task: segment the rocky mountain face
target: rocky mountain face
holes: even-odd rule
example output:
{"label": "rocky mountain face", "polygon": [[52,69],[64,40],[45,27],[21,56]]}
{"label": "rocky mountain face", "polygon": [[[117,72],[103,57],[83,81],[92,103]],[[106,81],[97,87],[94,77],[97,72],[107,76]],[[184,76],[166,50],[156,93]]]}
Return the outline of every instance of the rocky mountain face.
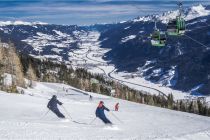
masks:
{"label": "rocky mountain face", "polygon": [[14,43],[18,51],[36,57],[44,57],[56,61],[60,61],[70,62],[72,57],[68,54],[73,50],[78,49],[83,43],[87,43],[89,33],[94,30],[100,33],[100,47],[111,49],[102,57],[110,63],[114,64],[118,71],[126,71],[137,75],[155,83],[159,83],[165,86],[169,86],[175,89],[192,92],[190,94],[199,94],[201,93],[206,95],[210,94],[210,45],[210,8],[199,5],[186,10],[184,15],[186,20],[187,25],[186,34],[182,36],[167,36],[167,46],[160,48],[151,46],[150,41],[150,35],[153,31],[154,25],[154,21],[158,19],[157,26],[160,30],[166,31],[166,24],[170,18],[176,17],[177,11],[168,12],[161,15],[156,15],[136,18],[136,19],[115,24],[95,25],[86,27],[44,24],[38,23],[29,24],[21,23],[1,23],[0,32],[0,36],[3,42],[8,42],[10,41]]}

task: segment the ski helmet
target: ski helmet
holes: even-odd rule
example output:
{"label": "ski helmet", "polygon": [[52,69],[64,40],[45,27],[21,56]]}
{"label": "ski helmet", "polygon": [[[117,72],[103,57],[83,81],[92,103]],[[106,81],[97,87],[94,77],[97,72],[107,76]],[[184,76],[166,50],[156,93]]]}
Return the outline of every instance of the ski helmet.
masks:
{"label": "ski helmet", "polygon": [[104,102],[102,101],[100,101],[99,104],[104,104]]}
{"label": "ski helmet", "polygon": [[55,95],[51,96],[54,98],[57,98],[57,96]]}

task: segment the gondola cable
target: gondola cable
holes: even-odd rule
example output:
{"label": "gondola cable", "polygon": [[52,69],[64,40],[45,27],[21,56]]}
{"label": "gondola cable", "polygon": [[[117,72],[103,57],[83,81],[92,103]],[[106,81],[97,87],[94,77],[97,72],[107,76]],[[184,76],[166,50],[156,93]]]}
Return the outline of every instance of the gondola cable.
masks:
{"label": "gondola cable", "polygon": [[186,37],[199,44],[207,49],[209,47],[200,42],[185,34]]}

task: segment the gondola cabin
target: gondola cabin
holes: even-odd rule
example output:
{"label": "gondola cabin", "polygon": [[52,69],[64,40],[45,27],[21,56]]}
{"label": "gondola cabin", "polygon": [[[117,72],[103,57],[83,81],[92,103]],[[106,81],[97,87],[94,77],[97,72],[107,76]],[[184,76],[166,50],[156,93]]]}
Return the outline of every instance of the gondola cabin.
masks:
{"label": "gondola cabin", "polygon": [[167,26],[167,34],[171,36],[175,36],[184,35],[186,29],[185,20],[181,17],[177,17],[176,19],[170,20]]}
{"label": "gondola cabin", "polygon": [[166,36],[165,32],[157,31],[155,31],[151,36],[151,42],[152,46],[159,47],[164,47],[166,44]]}

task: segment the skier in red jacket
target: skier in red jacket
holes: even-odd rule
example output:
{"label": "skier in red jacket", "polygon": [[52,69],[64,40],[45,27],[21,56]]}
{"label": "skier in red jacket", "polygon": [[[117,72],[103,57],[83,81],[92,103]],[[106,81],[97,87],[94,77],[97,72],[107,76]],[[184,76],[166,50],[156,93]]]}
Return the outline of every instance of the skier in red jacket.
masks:
{"label": "skier in red jacket", "polygon": [[104,106],[104,102],[102,101],[100,101],[95,113],[97,115],[95,116],[102,120],[105,124],[112,124],[112,122],[108,119],[107,118],[104,113],[104,109],[105,110],[109,112],[110,110]]}
{"label": "skier in red jacket", "polygon": [[115,111],[118,111],[119,109],[119,103],[116,103],[115,107]]}

